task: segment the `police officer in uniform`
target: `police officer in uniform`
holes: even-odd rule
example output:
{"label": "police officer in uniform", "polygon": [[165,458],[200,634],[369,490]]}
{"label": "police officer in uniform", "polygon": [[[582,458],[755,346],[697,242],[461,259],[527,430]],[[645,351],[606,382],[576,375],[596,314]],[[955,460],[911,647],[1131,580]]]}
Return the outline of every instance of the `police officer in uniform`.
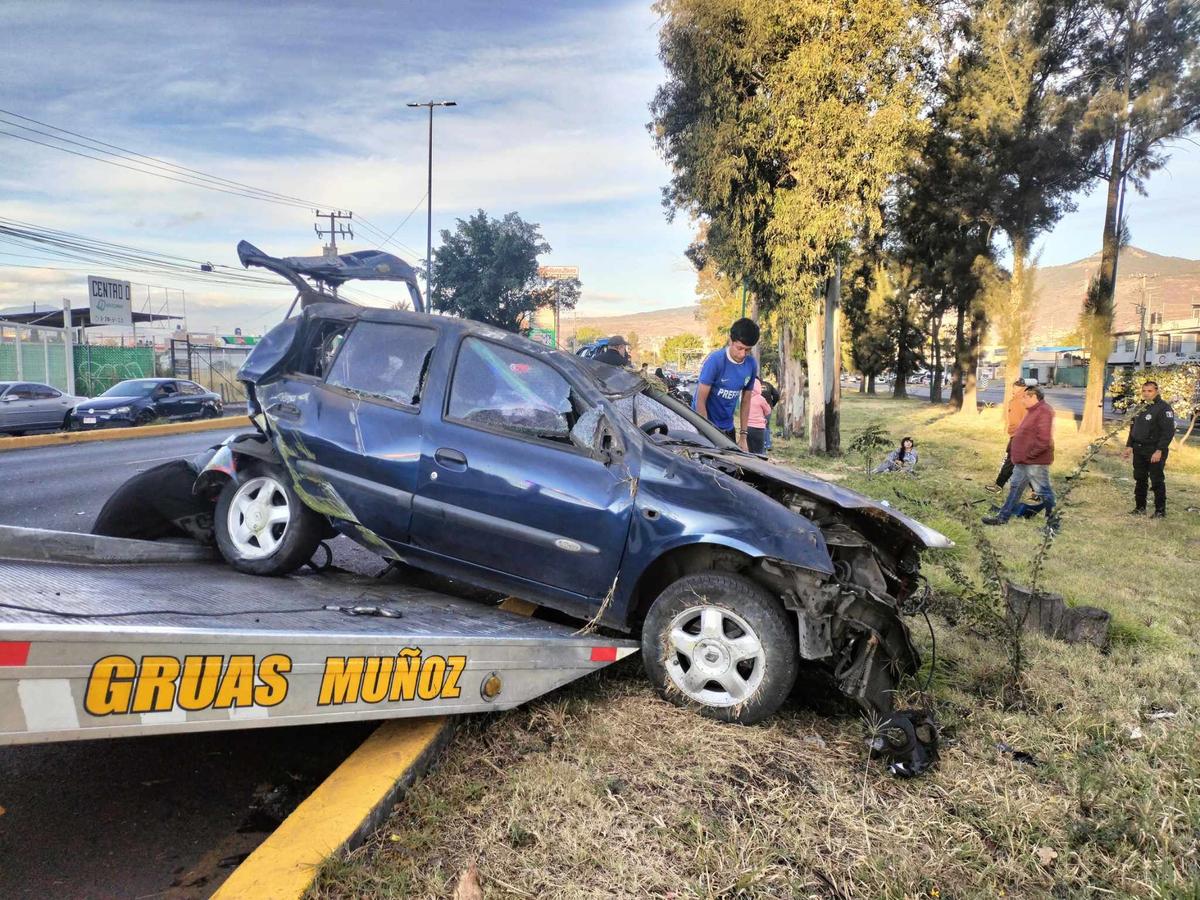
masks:
{"label": "police officer in uniform", "polygon": [[1123,456],[1128,460],[1132,455],[1135,484],[1135,506],[1130,515],[1146,515],[1147,481],[1153,488],[1155,503],[1153,518],[1166,518],[1166,494],[1164,468],[1175,433],[1175,418],[1171,406],[1159,396],[1158,383],[1147,380],[1142,387],[1143,406],[1134,417]]}

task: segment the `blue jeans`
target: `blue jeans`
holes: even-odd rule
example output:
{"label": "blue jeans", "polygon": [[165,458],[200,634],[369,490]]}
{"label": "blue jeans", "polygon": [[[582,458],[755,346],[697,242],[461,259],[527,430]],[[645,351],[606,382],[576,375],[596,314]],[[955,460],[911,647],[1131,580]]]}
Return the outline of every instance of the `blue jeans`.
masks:
{"label": "blue jeans", "polygon": [[1047,520],[1052,518],[1055,504],[1055,500],[1050,481],[1048,465],[1038,465],[1016,464],[1013,469],[1008,496],[1003,506],[997,514],[997,518],[1006,521],[1017,512],[1027,487],[1032,487],[1033,491],[1043,498]]}

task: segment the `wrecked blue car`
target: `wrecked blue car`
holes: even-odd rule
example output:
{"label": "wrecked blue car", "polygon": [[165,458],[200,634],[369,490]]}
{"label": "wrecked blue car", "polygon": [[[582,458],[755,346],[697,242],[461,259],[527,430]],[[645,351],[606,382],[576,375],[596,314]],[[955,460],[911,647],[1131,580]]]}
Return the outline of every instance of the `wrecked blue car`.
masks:
{"label": "wrecked blue car", "polygon": [[524,599],[608,628],[640,634],[646,671],[662,695],[717,719],[747,723],[770,716],[788,698],[804,661],[819,664],[841,692],[882,718],[892,711],[892,691],[920,662],[900,612],[924,593],[919,553],[951,544],[941,533],[866,497],[745,453],[659,386],[625,370],[599,364],[478,323],[417,313],[318,301],[274,328],[257,346],[240,373],[259,434],[230,439],[200,473],[196,489],[213,500],[215,542],[232,567],[262,575],[281,575],[304,565],[331,532],[346,535],[387,559]]}

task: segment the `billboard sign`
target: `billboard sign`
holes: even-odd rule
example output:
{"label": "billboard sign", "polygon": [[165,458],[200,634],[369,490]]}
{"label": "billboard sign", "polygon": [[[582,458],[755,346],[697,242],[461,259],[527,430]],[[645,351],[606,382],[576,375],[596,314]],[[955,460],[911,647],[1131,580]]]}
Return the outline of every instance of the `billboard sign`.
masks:
{"label": "billboard sign", "polygon": [[126,281],[88,275],[88,288],[90,319],[92,325],[132,326],[133,322],[132,317],[132,295],[130,282]]}
{"label": "billboard sign", "polygon": [[539,276],[545,278],[553,280],[565,280],[579,277],[579,268],[576,266],[539,266],[538,271]]}

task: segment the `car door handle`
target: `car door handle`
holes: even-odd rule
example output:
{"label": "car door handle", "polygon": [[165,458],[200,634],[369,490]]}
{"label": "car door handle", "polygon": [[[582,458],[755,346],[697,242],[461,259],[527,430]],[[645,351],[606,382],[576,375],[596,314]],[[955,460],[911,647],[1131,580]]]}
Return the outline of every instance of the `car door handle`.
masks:
{"label": "car door handle", "polygon": [[296,419],[300,417],[301,413],[299,408],[290,402],[278,402],[268,407],[267,411],[281,418]]}
{"label": "car door handle", "polygon": [[467,457],[459,451],[451,448],[440,448],[435,452],[434,457],[435,461],[440,465],[446,468],[458,471],[465,471],[468,465]]}

